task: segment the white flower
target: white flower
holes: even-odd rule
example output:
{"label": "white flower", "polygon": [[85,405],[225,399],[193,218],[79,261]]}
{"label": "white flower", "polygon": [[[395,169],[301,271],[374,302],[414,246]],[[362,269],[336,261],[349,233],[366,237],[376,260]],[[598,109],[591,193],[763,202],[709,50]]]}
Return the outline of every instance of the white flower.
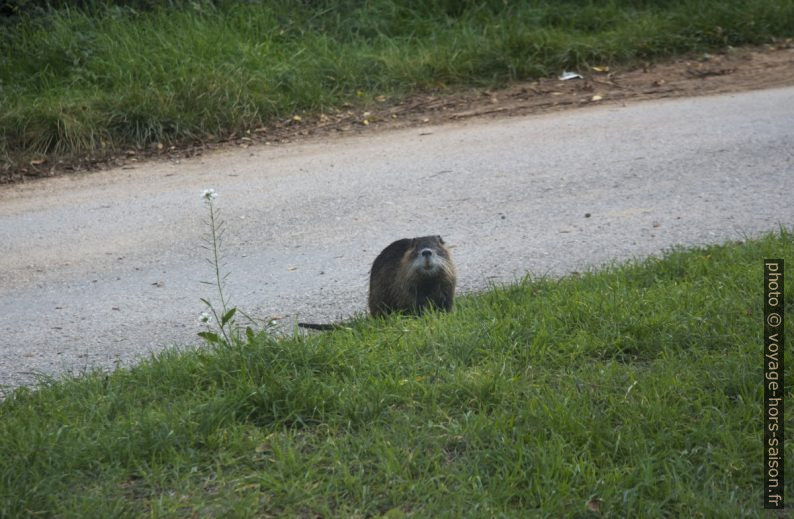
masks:
{"label": "white flower", "polygon": [[210,319],[210,315],[206,312],[202,312],[199,318],[201,324],[206,324],[208,323]]}
{"label": "white flower", "polygon": [[217,194],[214,189],[205,189],[203,193],[202,198],[206,199],[206,200],[210,201],[214,200],[217,196]]}

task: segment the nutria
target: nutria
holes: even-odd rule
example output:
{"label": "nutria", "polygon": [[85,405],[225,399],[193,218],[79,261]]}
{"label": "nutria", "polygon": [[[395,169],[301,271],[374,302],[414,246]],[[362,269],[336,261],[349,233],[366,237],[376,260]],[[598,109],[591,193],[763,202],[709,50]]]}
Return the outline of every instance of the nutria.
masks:
{"label": "nutria", "polygon": [[[456,280],[456,271],[449,252],[441,236],[425,236],[409,239],[401,239],[393,242],[378,255],[373,264],[370,272],[369,311],[372,316],[382,316],[396,312],[412,315],[419,315],[429,306],[445,311],[452,310]],[[321,330],[337,329],[340,325],[328,324],[297,323],[299,327]]]}
{"label": "nutria", "polygon": [[374,317],[396,312],[420,316],[424,309],[431,305],[440,310],[448,311],[452,309],[456,279],[456,272],[448,249],[440,236],[427,236],[410,239],[397,240],[384,249],[375,260],[371,270],[369,300],[369,310]]}

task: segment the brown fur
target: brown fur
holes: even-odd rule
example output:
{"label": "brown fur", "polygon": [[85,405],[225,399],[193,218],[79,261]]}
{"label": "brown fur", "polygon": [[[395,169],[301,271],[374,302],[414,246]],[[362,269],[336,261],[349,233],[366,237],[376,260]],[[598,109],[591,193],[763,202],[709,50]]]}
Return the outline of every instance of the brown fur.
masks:
{"label": "brown fur", "polygon": [[[374,261],[370,277],[369,310],[374,317],[396,312],[418,315],[429,306],[445,311],[452,310],[456,280],[456,271],[449,251],[440,236],[427,236],[410,239],[403,239],[395,241],[383,250]],[[423,251],[429,251],[428,260],[438,265],[434,271],[428,271],[416,263],[424,260]]]}
{"label": "brown fur", "polygon": [[[425,236],[409,239],[403,239],[393,242],[378,255],[372,266],[370,276],[369,309],[372,316],[381,316],[396,312],[412,315],[419,315],[427,308],[431,306],[443,311],[452,310],[456,281],[456,271],[449,251],[440,236]],[[331,330],[341,328],[343,324],[326,324],[298,323],[299,327],[317,330]],[[426,269],[427,264],[432,264],[434,268]],[[427,256],[422,255],[423,250]]]}

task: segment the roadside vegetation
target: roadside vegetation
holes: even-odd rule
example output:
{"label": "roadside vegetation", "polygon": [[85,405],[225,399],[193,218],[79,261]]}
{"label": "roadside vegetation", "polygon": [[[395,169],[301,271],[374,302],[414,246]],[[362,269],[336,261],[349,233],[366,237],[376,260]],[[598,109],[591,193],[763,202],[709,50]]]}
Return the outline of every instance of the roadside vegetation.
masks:
{"label": "roadside vegetation", "polygon": [[329,112],[344,106],[364,107],[378,103],[395,103],[413,93],[475,86],[490,86],[599,65],[633,64],[682,53],[726,48],[734,45],[759,44],[794,35],[794,4],[793,0],[561,1],[506,2],[501,0],[404,2],[392,0],[285,1],[207,1],[85,0],[78,2],[15,0],[0,19],[0,155],[7,168],[74,156],[99,156],[113,152],[221,139],[304,113]]}
{"label": "roadside vegetation", "polygon": [[[794,256],[793,236],[784,230],[754,241],[670,252],[664,256],[558,279],[535,279],[460,298],[455,312],[414,318],[359,319],[348,330],[276,339],[264,333],[194,351],[165,351],[132,368],[43,383],[37,390],[18,389],[0,403],[0,517],[43,516],[72,517],[294,516],[385,517],[601,516],[610,517],[761,517],[762,258]],[[789,441],[785,456],[794,455]]]}

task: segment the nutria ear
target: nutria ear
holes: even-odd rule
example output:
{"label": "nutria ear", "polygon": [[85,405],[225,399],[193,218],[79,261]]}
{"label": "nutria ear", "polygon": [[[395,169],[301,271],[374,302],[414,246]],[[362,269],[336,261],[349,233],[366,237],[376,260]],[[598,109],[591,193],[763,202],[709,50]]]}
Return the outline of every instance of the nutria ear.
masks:
{"label": "nutria ear", "polygon": [[441,236],[439,235],[437,235],[438,240],[442,245],[445,244],[445,243]]}
{"label": "nutria ear", "polygon": [[416,238],[412,238],[410,241],[412,247],[413,246],[416,244]]}

